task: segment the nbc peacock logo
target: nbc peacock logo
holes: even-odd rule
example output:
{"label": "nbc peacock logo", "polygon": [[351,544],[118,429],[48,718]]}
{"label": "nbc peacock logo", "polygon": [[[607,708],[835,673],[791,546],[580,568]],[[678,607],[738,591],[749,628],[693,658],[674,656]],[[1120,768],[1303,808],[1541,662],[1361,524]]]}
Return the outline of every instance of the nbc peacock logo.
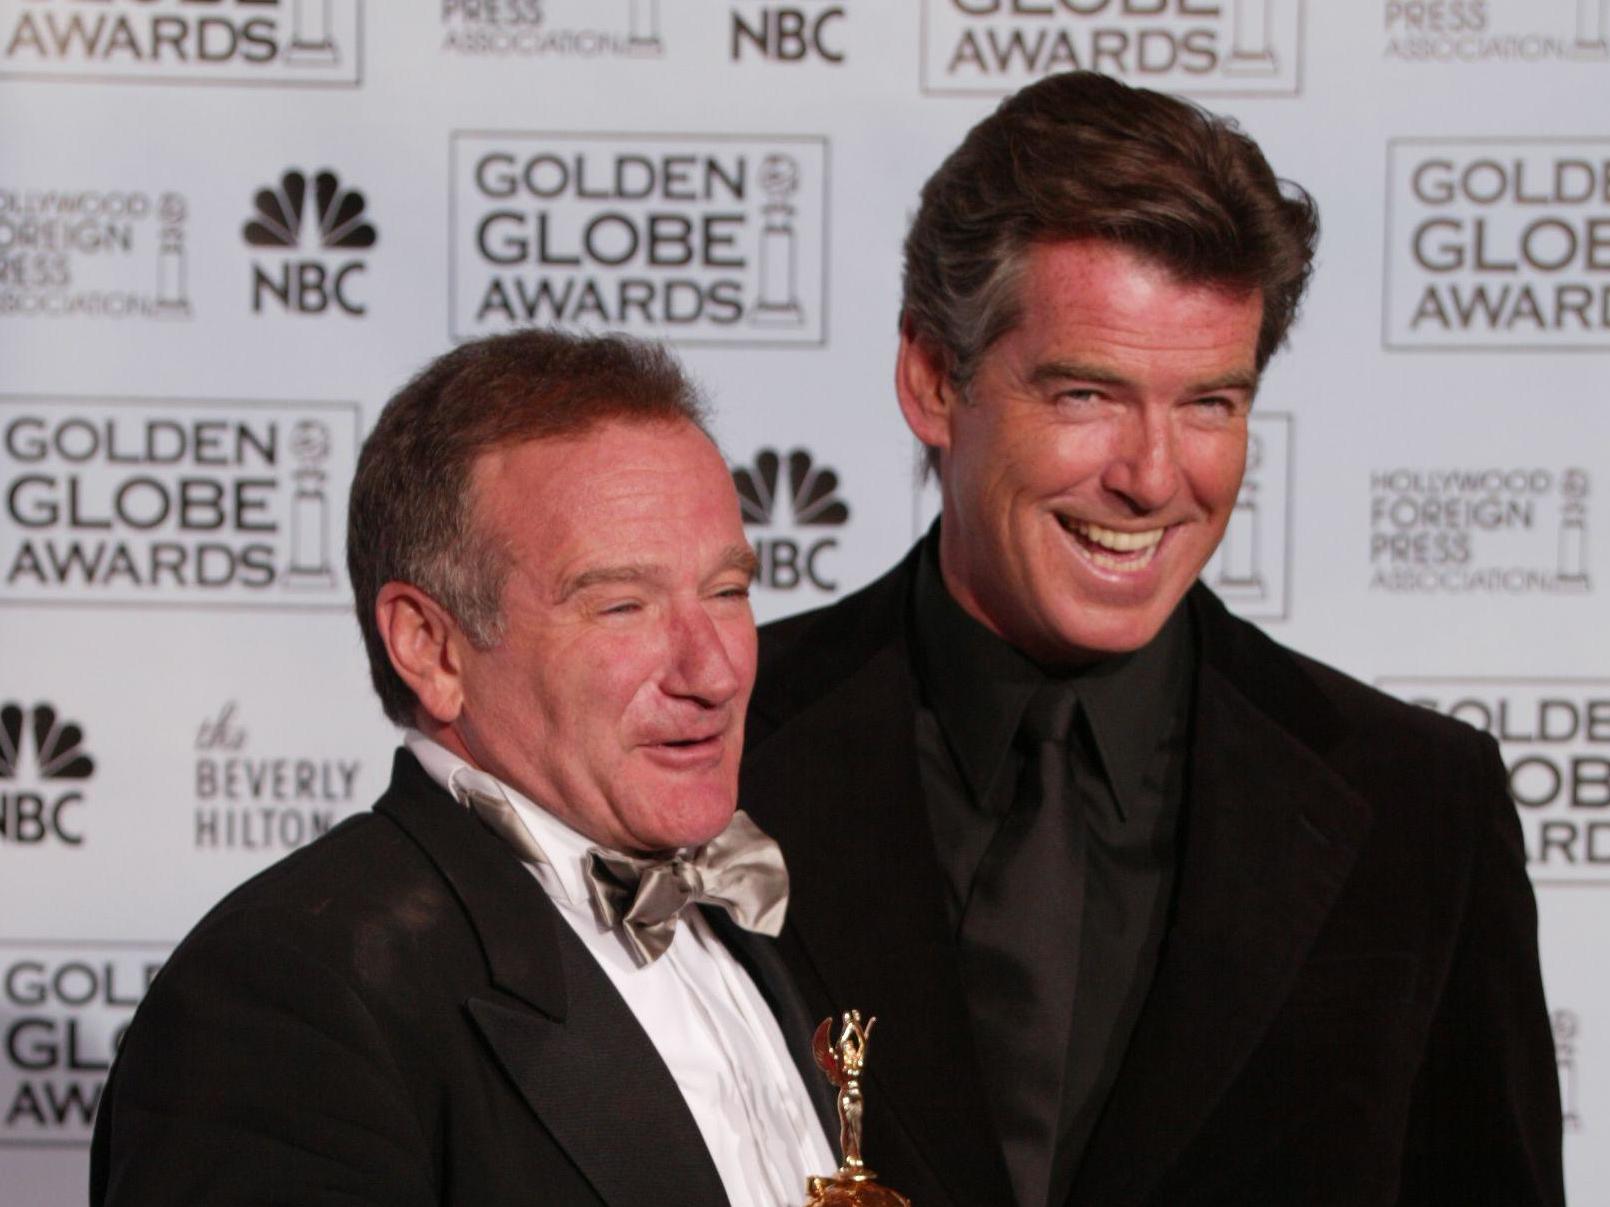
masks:
{"label": "nbc peacock logo", "polygon": [[245,242],[262,256],[253,260],[252,310],[255,315],[274,305],[286,313],[315,316],[336,312],[359,318],[368,310],[358,291],[358,280],[368,267],[364,255],[378,244],[378,232],[370,217],[364,192],[345,186],[336,172],[327,168],[310,175],[296,168],[284,171],[277,184],[260,187],[254,197],[252,215],[241,229]]}
{"label": "nbc peacock logo", "polygon": [[[851,518],[848,504],[838,495],[839,477],[835,470],[816,462],[809,451],[799,447],[782,456],[775,448],[760,448],[751,465],[732,470],[745,525],[760,528],[786,527],[798,530],[793,534],[768,533],[756,537],[753,543],[761,562],[760,585],[777,590],[794,590],[808,585],[829,594],[839,589],[837,580],[829,577],[828,556],[840,546],[837,536],[818,530],[842,527]],[[778,502],[786,493],[788,517],[779,516]]]}
{"label": "nbc peacock logo", "polygon": [[315,174],[311,208],[309,204],[308,178],[302,171],[292,170],[284,172],[277,187],[260,188],[255,198],[255,216],[245,224],[243,235],[249,244],[260,247],[291,248],[304,246],[305,226],[313,226],[320,249],[365,249],[375,246],[378,234],[366,216],[366,200],[362,192],[343,188],[336,173],[327,169]]}
{"label": "nbc peacock logo", "polygon": [[95,760],[84,750],[84,732],[81,724],[66,720],[54,705],[40,702],[28,707],[13,701],[0,705],[0,844],[30,846],[54,841],[70,846],[82,845],[83,834],[76,824],[76,809],[85,799],[76,784],[94,776]]}
{"label": "nbc peacock logo", "polygon": [[[801,526],[842,525],[849,519],[849,507],[837,497],[838,475],[831,468],[815,465],[809,451],[795,448],[787,457],[789,495],[794,523]],[[766,525],[773,523],[782,459],[774,448],[763,448],[757,453],[753,468],[741,467],[733,471],[745,524]]]}

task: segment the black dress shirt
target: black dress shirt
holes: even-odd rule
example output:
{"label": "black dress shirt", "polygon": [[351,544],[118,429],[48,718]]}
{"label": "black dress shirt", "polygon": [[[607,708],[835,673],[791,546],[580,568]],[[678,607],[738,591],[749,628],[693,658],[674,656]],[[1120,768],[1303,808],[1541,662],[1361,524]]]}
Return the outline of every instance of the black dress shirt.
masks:
{"label": "black dress shirt", "polygon": [[[1129,1036],[1148,992],[1166,925],[1176,866],[1176,834],[1183,796],[1195,654],[1187,611],[1178,608],[1152,643],[1069,673],[1042,668],[967,614],[951,597],[940,576],[936,538],[932,533],[924,548],[914,596],[917,673],[921,692],[916,735],[925,798],[947,890],[949,913],[967,970],[966,937],[961,927],[979,865],[1014,801],[1026,757],[1014,740],[1027,702],[1044,687],[1077,695],[1079,716],[1068,744],[1074,775],[1059,807],[1084,813],[1083,906],[1049,951],[1044,935],[1026,933],[1013,957],[1028,964],[1077,952],[1078,971],[1048,1190],[1052,1204],[1065,1198],[1081,1153],[1122,1062]],[[976,1028],[991,1024],[991,983],[964,971],[964,984]],[[984,1068],[986,1089],[1010,1091],[1011,1068]]]}

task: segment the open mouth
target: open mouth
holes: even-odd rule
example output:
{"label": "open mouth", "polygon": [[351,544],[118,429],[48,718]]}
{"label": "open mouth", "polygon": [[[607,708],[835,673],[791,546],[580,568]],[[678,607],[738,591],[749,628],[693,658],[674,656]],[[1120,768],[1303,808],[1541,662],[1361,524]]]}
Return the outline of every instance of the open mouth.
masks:
{"label": "open mouth", "polygon": [[1153,559],[1169,528],[1160,527],[1134,532],[1127,532],[1064,516],[1057,516],[1063,530],[1072,536],[1077,547],[1092,563],[1103,568],[1122,571],[1135,571],[1146,567]]}
{"label": "open mouth", "polygon": [[656,748],[667,752],[690,753],[708,752],[720,749],[724,731],[718,731],[699,736],[689,736],[667,737],[650,744]]}
{"label": "open mouth", "polygon": [[721,732],[700,737],[674,737],[643,745],[640,749],[652,762],[663,769],[682,772],[703,773],[721,765],[730,752]]}

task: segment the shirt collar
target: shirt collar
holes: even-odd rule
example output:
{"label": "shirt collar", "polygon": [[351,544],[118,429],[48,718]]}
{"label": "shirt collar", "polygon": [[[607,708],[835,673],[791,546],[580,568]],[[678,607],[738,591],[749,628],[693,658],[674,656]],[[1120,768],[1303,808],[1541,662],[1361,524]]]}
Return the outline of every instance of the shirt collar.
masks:
{"label": "shirt collar", "polygon": [[1159,746],[1169,737],[1177,711],[1188,698],[1195,660],[1188,610],[1181,602],[1153,640],[1134,652],[1116,655],[1067,674],[1047,671],[967,613],[950,594],[939,569],[937,522],[922,545],[914,593],[915,647],[919,680],[976,803],[983,807],[995,798],[996,784],[1028,700],[1043,685],[1061,683],[1078,696],[1122,816],[1131,816],[1146,792],[1146,778]]}
{"label": "shirt collar", "polygon": [[403,743],[434,781],[463,805],[469,807],[468,793],[478,792],[507,801],[545,859],[542,864],[527,864],[550,897],[563,906],[592,913],[584,874],[589,849],[597,845],[518,791],[414,729],[406,729]]}
{"label": "shirt collar", "polygon": [[922,546],[913,597],[916,660],[919,680],[974,801],[983,806],[992,799],[992,786],[1010,748],[1026,704],[1047,677],[1031,660],[975,620],[951,597],[938,568],[937,526]]}

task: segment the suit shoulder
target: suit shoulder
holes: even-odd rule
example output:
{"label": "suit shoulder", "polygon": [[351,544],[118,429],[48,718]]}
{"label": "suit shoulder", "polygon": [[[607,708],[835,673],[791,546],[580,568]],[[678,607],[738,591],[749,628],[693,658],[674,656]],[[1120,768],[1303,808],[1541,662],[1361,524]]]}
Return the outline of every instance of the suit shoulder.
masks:
{"label": "suit shoulder", "polygon": [[1214,653],[1205,655],[1208,665],[1229,666],[1236,686],[1312,748],[1349,781],[1368,794],[1435,796],[1473,791],[1499,765],[1493,740],[1465,723],[1390,694],[1313,657],[1285,647],[1248,622],[1225,615],[1211,621]]}
{"label": "suit shoulder", "polygon": [[758,630],[761,662],[786,660],[811,633],[825,625],[831,627],[834,613],[847,601],[840,601],[794,614],[762,624]]}
{"label": "suit shoulder", "polygon": [[870,584],[832,604],[768,623],[760,628],[757,681],[750,709],[759,718],[780,718],[793,713],[849,675],[893,641],[902,639],[912,557]]}
{"label": "suit shoulder", "polygon": [[352,818],[243,883],[206,913],[175,951],[168,964],[187,973],[207,967],[217,954],[239,947],[315,963],[353,982],[371,981],[406,962],[419,969],[464,944],[441,942],[459,929],[451,921],[460,915],[451,891],[422,850],[390,818],[370,812]]}
{"label": "suit shoulder", "polygon": [[1411,741],[1471,753],[1487,736],[1464,721],[1447,716],[1429,707],[1398,697],[1362,681],[1330,665],[1296,651],[1286,652],[1353,727],[1372,737],[1390,734],[1395,742]]}
{"label": "suit shoulder", "polygon": [[233,889],[207,916],[254,908],[283,908],[291,910],[324,910],[337,900],[349,906],[370,898],[384,898],[402,882],[428,870],[428,860],[393,821],[371,810],[348,818],[324,835],[290,853]]}
{"label": "suit shoulder", "polygon": [[858,593],[837,602],[769,622],[759,628],[759,675],[764,676],[770,672],[793,669],[793,664],[801,658],[809,658],[825,649],[836,650],[865,623]]}
{"label": "suit shoulder", "polygon": [[[1446,885],[1460,884],[1484,835],[1507,835],[1515,822],[1503,765],[1493,739],[1462,722],[1392,696],[1310,656],[1287,649],[1243,621],[1212,629],[1214,649],[1204,649],[1204,674],[1212,669],[1226,677],[1255,710],[1274,722],[1314,757],[1310,767],[1316,792],[1329,775],[1369,807],[1369,848],[1382,861],[1366,860],[1368,866],[1435,869]],[[1223,688],[1207,685],[1201,699],[1217,698]]]}
{"label": "suit shoulder", "polygon": [[1318,659],[1281,644],[1258,627],[1229,613],[1220,600],[1204,587],[1198,586],[1191,595],[1195,617],[1200,627],[1204,664],[1220,669],[1250,699],[1319,746],[1328,745],[1344,732],[1397,744],[1405,742],[1470,751],[1487,739],[1468,724],[1392,695]]}

